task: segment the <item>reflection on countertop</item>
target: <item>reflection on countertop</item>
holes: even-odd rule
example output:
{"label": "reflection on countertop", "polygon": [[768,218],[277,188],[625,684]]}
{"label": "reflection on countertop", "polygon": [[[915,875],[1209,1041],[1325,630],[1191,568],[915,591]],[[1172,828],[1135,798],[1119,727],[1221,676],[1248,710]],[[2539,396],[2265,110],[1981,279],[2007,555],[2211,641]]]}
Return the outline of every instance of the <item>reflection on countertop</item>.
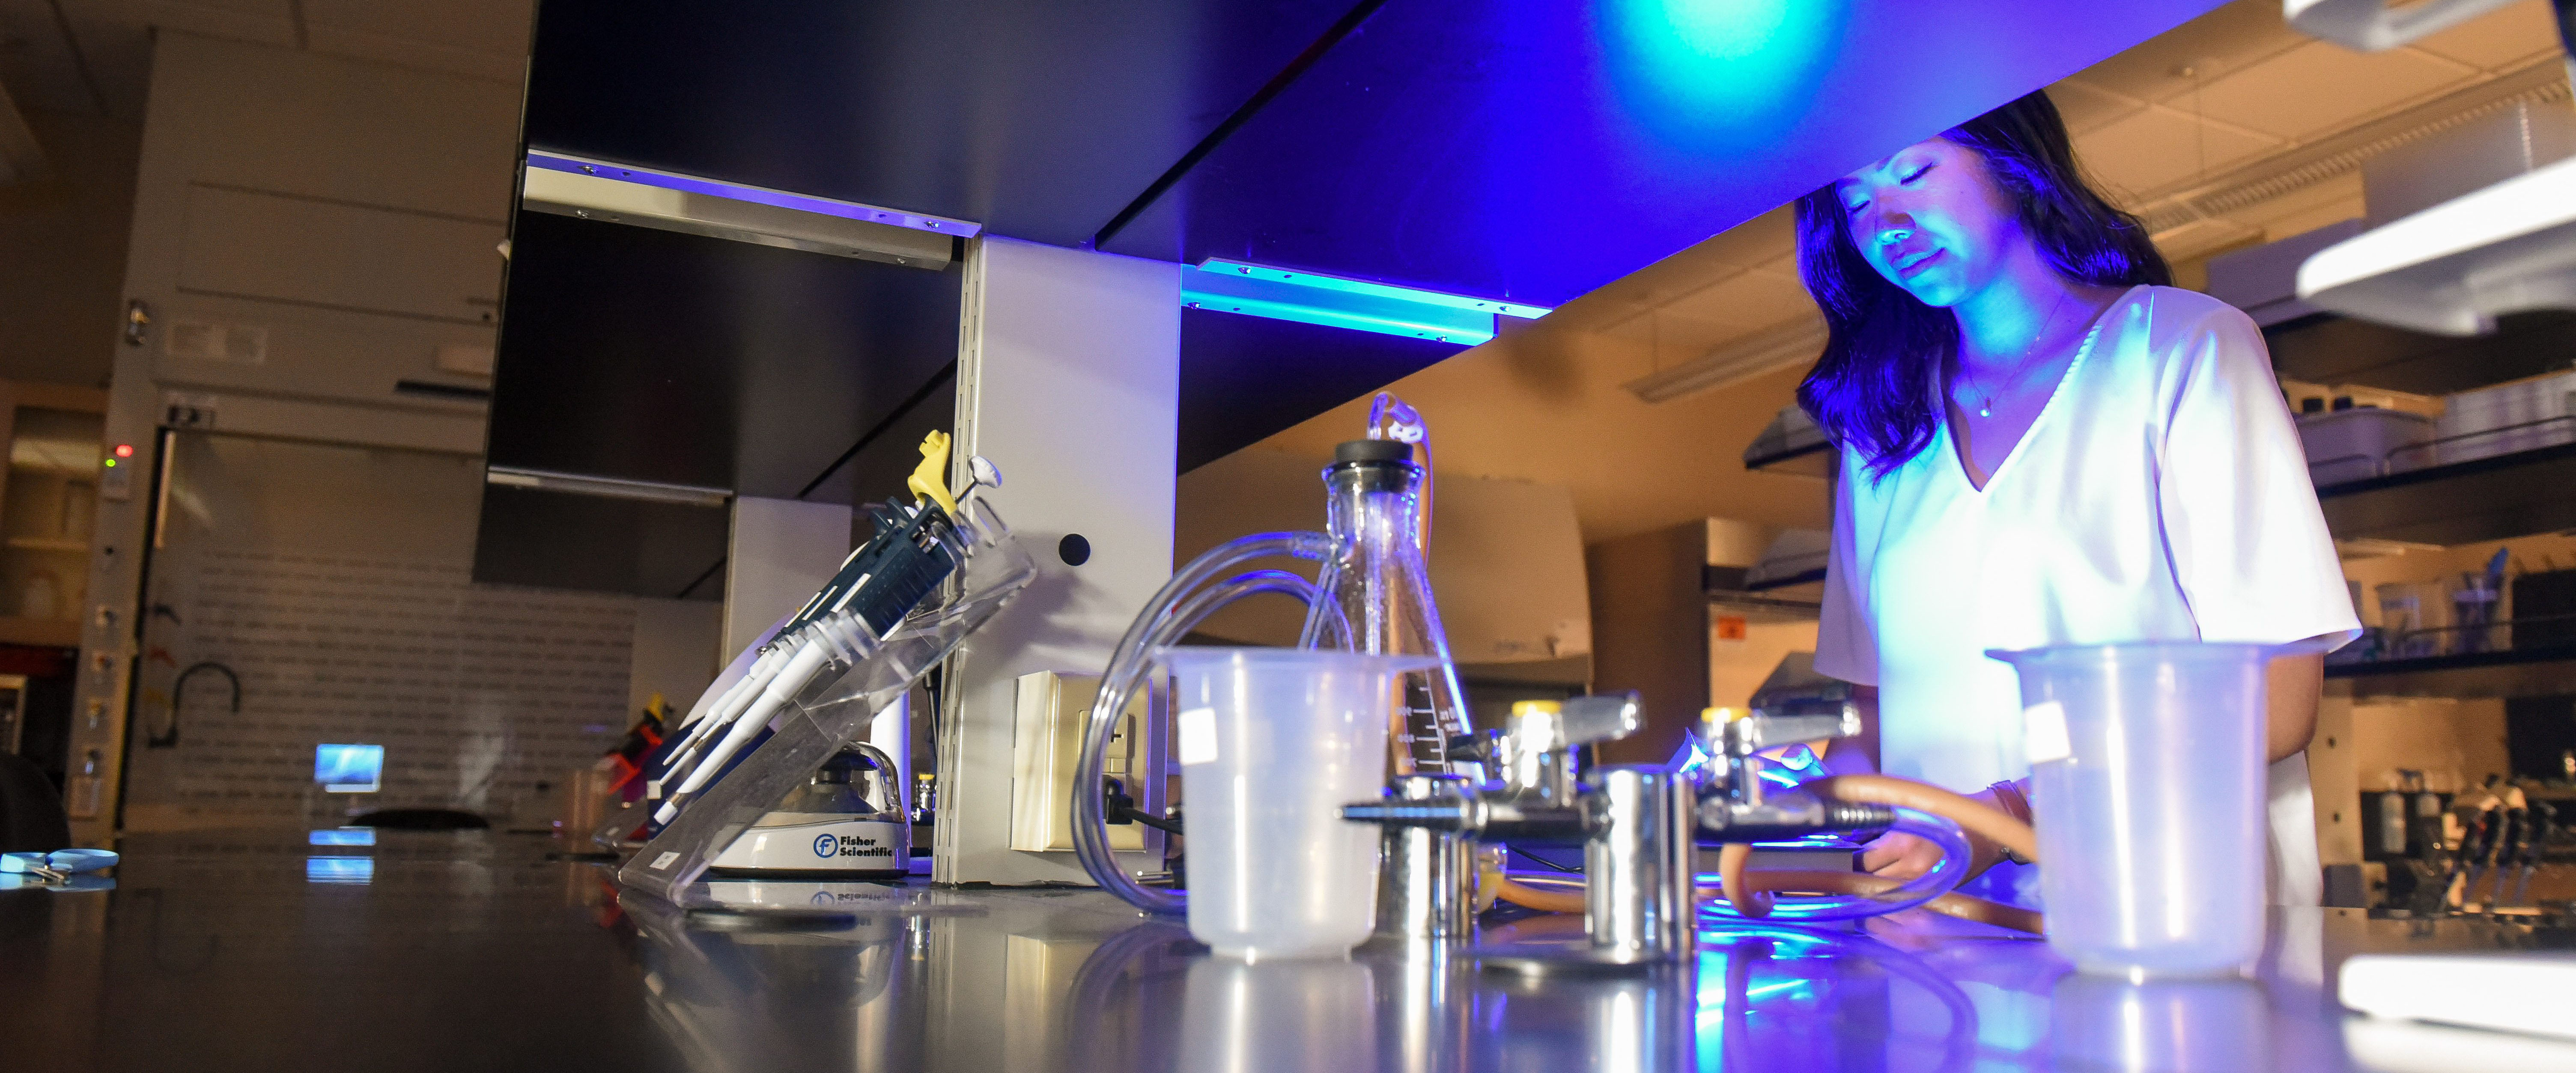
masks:
{"label": "reflection on countertop", "polygon": [[[2477,921],[2375,921],[2349,910],[2278,912],[2259,980],[2136,983],[2076,976],[2040,942],[1930,916],[1879,922],[1864,932],[1762,927],[1708,933],[1697,965],[1654,975],[1527,982],[1437,951],[1363,950],[1348,961],[1245,964],[1211,957],[1180,928],[1089,890],[961,890],[839,882],[710,882],[695,909],[617,895],[607,866],[548,859],[551,841],[522,835],[381,833],[373,840],[265,830],[129,838],[113,892],[0,891],[0,1040],[59,1069],[419,1069],[1208,1071],[1829,1069],[1858,1071],[2104,1069],[2273,1070],[2570,1068],[2576,1046],[2346,1017],[2331,999],[2332,969],[2358,951],[2576,947],[2571,934]],[[1487,930],[1501,940],[1576,932],[1575,921],[1541,916]]]}

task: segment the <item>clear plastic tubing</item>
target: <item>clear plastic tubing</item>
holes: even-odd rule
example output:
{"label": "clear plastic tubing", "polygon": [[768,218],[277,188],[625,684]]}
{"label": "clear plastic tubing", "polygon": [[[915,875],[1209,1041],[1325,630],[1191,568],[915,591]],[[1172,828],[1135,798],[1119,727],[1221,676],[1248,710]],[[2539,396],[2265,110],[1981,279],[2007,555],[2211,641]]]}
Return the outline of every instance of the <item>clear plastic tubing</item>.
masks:
{"label": "clear plastic tubing", "polygon": [[[1937,845],[1943,853],[1940,863],[1923,875],[1876,894],[1817,897],[1781,896],[1767,916],[1758,919],[1770,921],[1838,921],[1882,915],[1922,905],[1951,891],[1965,879],[1972,851],[1961,829],[1948,819],[1900,806],[1890,830],[1908,833]],[[1702,922],[1750,920],[1726,902],[1703,902],[1700,911]],[[1701,886],[1716,886],[1718,877],[1713,874],[1701,876]]]}
{"label": "clear plastic tubing", "polygon": [[2265,671],[2282,646],[2213,643],[2139,643],[1989,652],[2020,671],[2048,942],[2083,972],[2131,977],[2228,975],[2251,965],[2263,951],[2266,860]]}
{"label": "clear plastic tubing", "polygon": [[1396,677],[1432,664],[1429,658],[1270,648],[1181,647],[1161,653],[1174,672],[1175,750],[1187,793],[1191,890],[1186,912],[1191,933],[1220,955],[1248,959],[1339,957],[1370,936],[1374,923],[1380,832],[1340,819],[1341,805],[1378,795],[1387,781],[1389,727]]}
{"label": "clear plastic tubing", "polygon": [[[1084,735],[1074,793],[1072,833],[1078,859],[1095,882],[1142,911],[1170,914],[1184,913],[1188,901],[1181,891],[1145,887],[1124,871],[1107,845],[1105,803],[1096,788],[1102,785],[1108,741],[1130,699],[1154,671],[1156,657],[1214,611],[1233,600],[1264,592],[1282,593],[1313,602],[1313,585],[1281,571],[1255,571],[1222,581],[1215,580],[1238,566],[1263,558],[1321,559],[1332,552],[1332,541],[1325,534],[1307,531],[1247,535],[1209,550],[1183,568],[1156,594],[1113,650]],[[1375,795],[1373,789],[1352,801]]]}

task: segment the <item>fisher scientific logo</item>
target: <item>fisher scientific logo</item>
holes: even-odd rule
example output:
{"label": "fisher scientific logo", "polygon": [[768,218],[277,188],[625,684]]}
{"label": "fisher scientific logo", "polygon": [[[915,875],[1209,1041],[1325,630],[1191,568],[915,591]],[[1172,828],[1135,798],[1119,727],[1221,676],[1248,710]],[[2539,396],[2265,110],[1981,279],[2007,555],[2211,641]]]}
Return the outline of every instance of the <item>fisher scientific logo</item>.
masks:
{"label": "fisher scientific logo", "polygon": [[891,857],[895,854],[890,846],[880,845],[875,838],[835,835],[827,833],[816,836],[812,848],[818,858],[849,857]]}

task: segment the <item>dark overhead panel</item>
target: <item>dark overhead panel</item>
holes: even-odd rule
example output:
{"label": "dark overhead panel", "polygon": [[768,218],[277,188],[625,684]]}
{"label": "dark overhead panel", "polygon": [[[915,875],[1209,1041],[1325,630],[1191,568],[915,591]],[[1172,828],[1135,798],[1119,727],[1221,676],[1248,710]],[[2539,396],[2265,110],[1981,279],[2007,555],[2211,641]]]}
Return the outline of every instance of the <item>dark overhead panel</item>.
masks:
{"label": "dark overhead panel", "polygon": [[1860,165],[2051,82],[2217,6],[2217,0],[2123,0],[2117,3],[1766,0],[1498,3],[1491,0],[1398,0],[1385,4],[1100,247],[1112,252],[1195,263],[1213,256],[1552,307],[1761,213]]}
{"label": "dark overhead panel", "polygon": [[489,466],[729,490],[742,495],[846,502],[887,493],[849,487],[846,465],[816,484],[852,446],[947,374],[956,357],[961,269],[936,271],[525,211],[517,217],[495,383],[488,456]]}
{"label": "dark overhead panel", "polygon": [[[1462,345],[1187,308],[1182,313],[1177,469],[1183,473],[1240,449],[1341,404],[1366,395],[1467,348]],[[1365,432],[1355,420],[1347,438],[1358,438]]]}
{"label": "dark overhead panel", "polygon": [[865,0],[711,6],[670,0],[544,0],[539,9],[525,122],[527,144],[557,151],[977,222],[997,234],[1064,245],[1080,245],[1352,10],[1357,0],[1081,0]]}
{"label": "dark overhead panel", "polygon": [[723,591],[722,570],[709,571],[725,559],[731,513],[726,509],[562,493],[487,484],[483,491],[472,578],[479,582],[620,593],[663,598],[721,599]]}

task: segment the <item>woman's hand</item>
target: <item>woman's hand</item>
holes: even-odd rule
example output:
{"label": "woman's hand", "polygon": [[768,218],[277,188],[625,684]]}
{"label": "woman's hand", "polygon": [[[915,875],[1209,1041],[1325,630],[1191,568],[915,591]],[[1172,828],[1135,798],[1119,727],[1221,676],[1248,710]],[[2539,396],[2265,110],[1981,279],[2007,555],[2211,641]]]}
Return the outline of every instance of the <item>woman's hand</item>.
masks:
{"label": "woman's hand", "polygon": [[[1889,831],[1867,845],[1862,855],[1862,868],[1872,874],[1898,880],[1910,880],[1928,872],[1939,863],[1943,855],[1941,849],[1930,841],[1898,831]],[[1974,878],[2004,858],[2000,845],[1971,832],[1963,832],[1972,853],[1967,877]],[[2001,808],[1995,793],[1991,789],[1971,796],[1978,803]]]}

